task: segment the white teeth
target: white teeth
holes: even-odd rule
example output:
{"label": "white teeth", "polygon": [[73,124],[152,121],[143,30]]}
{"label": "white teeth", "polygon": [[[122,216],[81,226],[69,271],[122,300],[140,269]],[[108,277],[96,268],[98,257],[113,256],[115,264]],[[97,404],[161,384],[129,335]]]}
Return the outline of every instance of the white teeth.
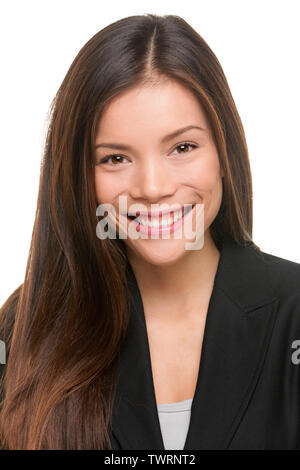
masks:
{"label": "white teeth", "polygon": [[182,209],[179,211],[175,212],[174,216],[170,216],[170,214],[168,214],[162,217],[160,222],[159,217],[152,217],[150,221],[147,216],[140,216],[135,219],[136,222],[142,225],[144,225],[150,227],[168,226],[171,225],[176,222],[183,217],[183,211]]}
{"label": "white teeth", "polygon": [[174,218],[174,222],[175,222],[181,218],[182,218],[182,213],[175,213]]}

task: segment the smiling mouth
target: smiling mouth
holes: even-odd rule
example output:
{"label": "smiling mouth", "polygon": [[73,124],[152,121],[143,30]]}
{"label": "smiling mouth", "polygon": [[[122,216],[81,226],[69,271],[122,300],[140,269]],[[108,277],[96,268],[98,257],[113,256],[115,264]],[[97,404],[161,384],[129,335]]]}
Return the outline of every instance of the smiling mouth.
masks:
{"label": "smiling mouth", "polygon": [[171,211],[166,214],[161,214],[158,216],[153,216],[141,215],[137,216],[129,215],[127,213],[127,217],[130,221],[134,221],[137,224],[147,227],[153,228],[166,227],[171,226],[177,222],[185,216],[194,208],[195,204],[188,204],[187,207],[181,207],[179,210]]}

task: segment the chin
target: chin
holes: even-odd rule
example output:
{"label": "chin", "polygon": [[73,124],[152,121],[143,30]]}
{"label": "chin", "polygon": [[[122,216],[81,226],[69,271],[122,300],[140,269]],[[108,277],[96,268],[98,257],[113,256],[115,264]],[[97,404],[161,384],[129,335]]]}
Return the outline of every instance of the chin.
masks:
{"label": "chin", "polygon": [[168,240],[135,240],[131,242],[127,243],[129,250],[134,253],[134,257],[137,257],[150,264],[158,266],[169,266],[176,263],[182,258],[188,255],[190,251],[185,249],[185,244],[190,240],[182,240],[170,239]]}

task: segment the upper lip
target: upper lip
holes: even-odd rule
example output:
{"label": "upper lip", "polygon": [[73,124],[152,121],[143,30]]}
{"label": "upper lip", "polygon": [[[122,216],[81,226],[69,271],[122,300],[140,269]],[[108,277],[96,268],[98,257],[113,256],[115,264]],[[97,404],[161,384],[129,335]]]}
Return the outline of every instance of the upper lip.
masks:
{"label": "upper lip", "polygon": [[[136,216],[137,213],[139,213],[139,215],[151,217],[156,217],[160,215],[163,215],[168,214],[172,212],[177,212],[183,209],[184,209],[184,205],[179,207],[177,204],[177,206],[165,209],[158,210],[154,211],[148,211],[136,210],[135,213],[129,211],[127,215]],[[189,203],[186,205],[192,206],[194,205]]]}

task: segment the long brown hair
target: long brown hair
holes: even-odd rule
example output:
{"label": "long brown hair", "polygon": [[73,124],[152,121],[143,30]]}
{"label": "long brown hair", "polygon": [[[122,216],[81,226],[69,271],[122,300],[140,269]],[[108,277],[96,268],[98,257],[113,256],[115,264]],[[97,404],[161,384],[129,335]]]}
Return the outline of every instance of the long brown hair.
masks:
{"label": "long brown hair", "polygon": [[0,339],[5,341],[9,355],[3,382],[4,398],[1,404],[0,425],[0,441],[4,449],[111,449],[109,435],[114,393],[114,373],[116,361],[126,330],[130,313],[125,272],[126,258],[123,241],[118,239],[99,240],[96,235],[97,218],[96,213],[97,203],[94,182],[94,154],[95,133],[104,108],[116,96],[129,88],[154,82],[166,78],[177,80],[191,90],[204,108],[214,135],[223,172],[223,198],[220,210],[210,229],[216,245],[220,248],[225,235],[230,235],[239,245],[255,244],[252,240],[252,186],[247,147],[242,124],[220,63],[202,37],[179,16],[146,14],[124,18],[106,27],[93,36],[81,49],[71,65],[51,105],[48,129],[42,163],[36,214],[24,281],[2,306],[0,314]]}

